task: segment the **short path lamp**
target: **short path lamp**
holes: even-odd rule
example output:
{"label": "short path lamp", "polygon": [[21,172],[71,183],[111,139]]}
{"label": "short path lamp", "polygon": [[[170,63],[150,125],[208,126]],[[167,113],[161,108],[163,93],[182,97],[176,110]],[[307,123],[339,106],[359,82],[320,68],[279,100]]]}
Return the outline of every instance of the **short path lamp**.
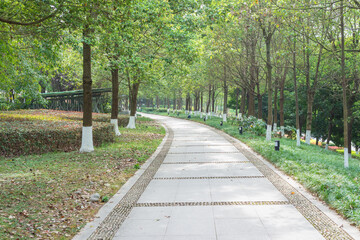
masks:
{"label": "short path lamp", "polygon": [[179,116],[179,112],[177,112],[177,116]]}
{"label": "short path lamp", "polygon": [[191,118],[191,114],[189,114],[188,117],[189,120]]}
{"label": "short path lamp", "polygon": [[239,126],[239,134],[242,135],[243,133],[243,127],[241,126]]}
{"label": "short path lamp", "polygon": [[223,121],[220,121],[220,126],[223,126]]}
{"label": "short path lamp", "polygon": [[203,118],[204,122],[206,121],[206,117]]}
{"label": "short path lamp", "polygon": [[275,151],[279,151],[280,147],[280,141],[278,140],[276,141],[275,142]]}

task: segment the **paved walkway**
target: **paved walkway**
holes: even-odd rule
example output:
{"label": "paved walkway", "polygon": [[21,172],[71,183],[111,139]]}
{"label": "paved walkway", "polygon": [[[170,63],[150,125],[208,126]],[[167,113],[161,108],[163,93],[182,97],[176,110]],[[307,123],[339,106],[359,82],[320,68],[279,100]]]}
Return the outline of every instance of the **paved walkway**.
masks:
{"label": "paved walkway", "polygon": [[142,177],[130,190],[128,199],[117,205],[105,222],[92,235],[90,239],[144,240],[193,240],[282,239],[286,240],[303,239],[309,240],[328,239],[353,239],[302,195],[254,155],[245,149],[242,144],[225,135],[200,124],[184,120],[157,116],[151,116],[165,123],[169,130],[169,137],[160,158],[150,165],[150,170],[146,170]]}

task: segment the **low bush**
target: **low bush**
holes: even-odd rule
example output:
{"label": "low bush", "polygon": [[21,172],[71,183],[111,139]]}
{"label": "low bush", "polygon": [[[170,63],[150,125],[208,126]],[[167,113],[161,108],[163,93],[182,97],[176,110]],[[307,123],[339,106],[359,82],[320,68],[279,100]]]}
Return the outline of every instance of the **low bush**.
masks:
{"label": "low bush", "polygon": [[[19,121],[21,122],[14,121],[12,122],[0,122],[0,155],[7,156],[15,156],[33,154],[38,154],[56,151],[73,151],[79,149],[81,144],[81,136],[82,126],[81,122],[75,121],[68,122],[64,121]],[[115,137],[113,131],[113,126],[109,123],[103,123],[93,122],[93,133],[94,145],[98,146],[104,142],[113,142]]]}
{"label": "low bush", "polygon": [[[17,111],[0,113],[0,154],[6,157],[33,154],[38,154],[56,151],[73,151],[79,149],[81,144],[82,118],[82,113],[78,112],[71,112],[44,110],[37,110],[23,111]],[[93,129],[94,146],[98,146],[105,142],[113,142],[115,138],[113,131],[113,126],[109,123],[110,119],[110,115],[100,114],[94,114]],[[124,126],[129,122],[126,116],[119,118],[119,125]]]}

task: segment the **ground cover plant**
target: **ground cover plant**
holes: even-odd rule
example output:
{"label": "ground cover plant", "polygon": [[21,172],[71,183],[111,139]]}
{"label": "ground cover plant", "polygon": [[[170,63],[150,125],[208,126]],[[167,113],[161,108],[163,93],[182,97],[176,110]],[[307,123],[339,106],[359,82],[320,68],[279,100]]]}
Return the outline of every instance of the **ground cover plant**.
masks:
{"label": "ground cover plant", "polygon": [[[165,132],[160,125],[149,119],[138,117],[137,122],[137,129],[120,128],[122,135],[111,143],[103,143],[91,153],[81,154],[77,151],[49,153],[38,155],[31,155],[16,157],[0,157],[0,239],[69,239],[77,233],[98,210],[127,180],[156,149],[162,140]],[[100,202],[90,202],[90,196],[95,193],[100,193]]]}
{"label": "ground cover plant", "polygon": [[[360,179],[359,175],[360,169],[360,161],[356,158],[350,159],[350,166],[347,170],[343,166],[343,155],[337,152],[328,150],[315,145],[309,145],[303,144],[299,147],[296,146],[296,140],[292,140],[287,138],[274,138],[269,142],[265,141],[265,136],[257,134],[258,130],[253,131],[250,126],[244,127],[242,136],[239,134],[238,125],[227,121],[220,126],[221,117],[212,117],[205,121],[198,116],[191,115],[191,120],[203,123],[221,130],[242,141],[288,175],[292,176],[305,187],[324,201],[331,207],[347,218],[358,227],[360,226]],[[180,113],[179,115],[170,111],[169,116],[188,119],[189,114]],[[274,140],[280,140],[280,151],[274,151]],[[151,112],[163,115],[168,115],[167,113],[153,111]]]}
{"label": "ground cover plant", "polygon": [[[0,112],[0,155],[7,156],[17,156],[37,153],[37,154],[55,151],[73,151],[79,149],[81,144],[82,116],[82,112],[72,112],[49,110],[20,110],[16,111]],[[113,133],[113,125],[110,124],[110,116],[106,114],[93,113],[94,145],[97,146],[105,142],[114,142],[115,136]],[[128,123],[128,116],[123,116],[119,118],[119,125],[124,126]]]}

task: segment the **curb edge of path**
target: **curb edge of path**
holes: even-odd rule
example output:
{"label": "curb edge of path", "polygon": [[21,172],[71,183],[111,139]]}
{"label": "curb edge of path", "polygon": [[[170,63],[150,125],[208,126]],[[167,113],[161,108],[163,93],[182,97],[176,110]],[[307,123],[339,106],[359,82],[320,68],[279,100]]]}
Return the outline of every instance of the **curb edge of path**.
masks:
{"label": "curb edge of path", "polygon": [[94,217],[92,221],[87,223],[78,233],[78,234],[73,237],[73,240],[84,240],[89,238],[97,229],[105,219],[116,207],[119,203],[149,167],[151,164],[159,155],[164,149],[165,144],[169,138],[170,132],[168,128],[163,122],[157,121],[166,130],[166,134],[162,141],[155,151],[146,161],[135,173],[132,177],[128,179],[124,185],[110,198],[108,202],[101,207]]}

